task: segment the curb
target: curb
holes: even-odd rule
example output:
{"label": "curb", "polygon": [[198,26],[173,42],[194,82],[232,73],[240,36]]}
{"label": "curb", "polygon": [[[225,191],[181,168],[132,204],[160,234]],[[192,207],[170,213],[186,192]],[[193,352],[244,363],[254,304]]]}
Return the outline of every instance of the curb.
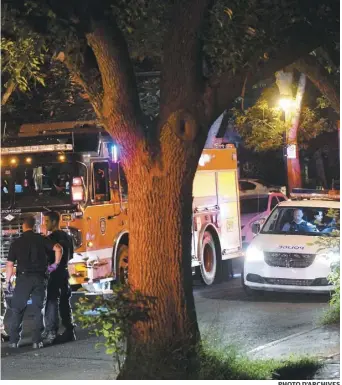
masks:
{"label": "curb", "polygon": [[321,328],[321,326],[320,326],[301,332],[296,333],[288,336],[271,342],[264,345],[262,345],[247,352],[247,354],[254,353],[258,352],[269,347],[276,345],[280,343],[296,337],[302,335],[306,334],[314,330]]}

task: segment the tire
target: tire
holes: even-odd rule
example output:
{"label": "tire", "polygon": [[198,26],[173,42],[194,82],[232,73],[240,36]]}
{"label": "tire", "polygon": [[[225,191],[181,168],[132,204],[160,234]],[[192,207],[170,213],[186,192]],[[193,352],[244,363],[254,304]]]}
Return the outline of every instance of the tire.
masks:
{"label": "tire", "polygon": [[231,281],[229,280],[233,279],[233,260],[231,259],[221,260],[222,272],[222,281],[226,282],[227,281]]}
{"label": "tire", "polygon": [[119,284],[127,284],[128,282],[128,246],[124,244],[119,244],[117,252],[116,261],[116,283]]}
{"label": "tire", "polygon": [[202,245],[202,251],[201,249],[202,256],[201,260],[202,262],[200,266],[201,279],[205,285],[210,285],[219,283],[221,280],[221,257],[218,252],[219,248],[217,246],[214,237],[209,231],[205,231],[203,236]]}

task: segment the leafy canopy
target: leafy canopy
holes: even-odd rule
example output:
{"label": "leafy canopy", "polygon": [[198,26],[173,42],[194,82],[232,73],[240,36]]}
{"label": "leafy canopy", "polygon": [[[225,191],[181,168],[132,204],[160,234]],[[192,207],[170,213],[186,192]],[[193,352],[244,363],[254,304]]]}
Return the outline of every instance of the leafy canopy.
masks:
{"label": "leafy canopy", "polygon": [[[284,133],[290,129],[290,122],[285,123],[284,119],[283,112],[278,106],[279,94],[278,88],[274,85],[263,90],[260,97],[257,100],[255,104],[243,111],[236,108],[233,109],[233,114],[235,118],[236,128],[244,140],[246,147],[258,151],[276,150],[282,147],[284,143]],[[306,97],[302,106],[298,134],[298,142],[301,147],[305,147],[306,143],[311,139],[326,131],[332,131],[334,128],[332,123],[322,115],[320,110],[321,104],[318,107],[312,106],[312,102]],[[323,97],[319,97],[320,104]]]}
{"label": "leafy canopy", "polygon": [[[56,69],[54,59],[61,50],[67,53],[73,65],[81,70],[86,81],[101,88],[97,64],[84,36],[91,29],[91,19],[104,19],[110,24],[115,22],[123,33],[136,71],[162,70],[165,32],[170,28],[174,2],[154,0],[103,0],[100,7],[98,2],[91,0],[58,1],[18,0],[4,0],[2,4],[2,14],[3,36],[2,40],[3,80],[2,85],[4,93],[11,80],[16,83],[18,92],[30,90],[31,96],[45,92],[41,86],[48,81],[48,89],[53,86],[58,89],[66,88],[56,97],[44,97],[46,101],[42,107],[30,105],[35,109],[41,109],[40,114],[42,121],[61,112],[65,108],[70,111],[70,119],[76,119],[72,112],[74,108],[73,100],[82,103],[91,95],[84,94],[79,98],[80,89],[75,86],[72,78]],[[332,0],[319,1],[269,0],[217,0],[210,3],[206,17],[206,22],[201,34],[203,49],[203,60],[204,76],[211,77],[229,70],[233,74],[242,69],[248,69],[257,63],[267,63],[270,58],[290,37],[289,28],[301,25],[315,25],[330,36],[332,43],[338,39],[335,29],[338,19]],[[143,79],[138,83],[140,100],[144,114],[153,118],[158,115],[159,101],[159,79]],[[15,104],[23,99],[14,91],[12,103]],[[90,58],[93,65],[90,71],[85,67],[85,63]],[[77,107],[88,116],[90,107],[82,108]],[[27,121],[37,120],[35,114],[31,117],[27,114]],[[9,111],[19,110],[14,106],[10,106]],[[78,115],[79,120],[86,118]]]}

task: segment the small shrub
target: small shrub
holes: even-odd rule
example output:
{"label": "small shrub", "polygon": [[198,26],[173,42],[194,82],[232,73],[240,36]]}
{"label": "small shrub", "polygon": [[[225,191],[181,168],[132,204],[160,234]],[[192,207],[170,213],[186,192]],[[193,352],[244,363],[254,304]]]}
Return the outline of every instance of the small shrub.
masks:
{"label": "small shrub", "polygon": [[120,371],[125,357],[126,340],[132,324],[147,317],[148,308],[148,301],[138,292],[134,292],[127,286],[116,286],[113,290],[113,294],[109,296],[85,297],[81,297],[76,305],[75,318],[79,322],[81,327],[89,329],[91,333],[99,337],[104,336],[104,342],[97,343],[95,347],[102,346],[106,347],[106,353],[112,355],[115,360]]}
{"label": "small shrub", "polygon": [[324,315],[323,318],[323,324],[336,324],[340,322],[340,262],[334,266],[334,267],[331,273],[328,278],[331,283],[335,286],[335,290],[332,295],[329,303],[330,307]]}
{"label": "small shrub", "polygon": [[[324,324],[332,324],[339,323],[340,319],[340,258],[337,259],[336,256],[340,256],[340,210],[330,209],[327,214],[327,217],[331,218],[336,225],[336,229],[334,229],[331,233],[321,237],[318,237],[315,244],[319,246],[318,252],[327,252],[327,258],[330,262],[331,268],[331,272],[328,277],[329,281],[335,288],[330,300],[330,306],[327,312],[323,315],[322,322]],[[334,256],[333,260],[328,259],[330,254]]]}

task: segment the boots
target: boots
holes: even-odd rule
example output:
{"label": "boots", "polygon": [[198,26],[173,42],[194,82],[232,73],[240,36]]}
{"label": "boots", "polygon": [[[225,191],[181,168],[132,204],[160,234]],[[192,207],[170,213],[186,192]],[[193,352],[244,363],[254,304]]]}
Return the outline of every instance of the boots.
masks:
{"label": "boots", "polygon": [[43,338],[47,344],[50,344],[48,345],[55,343],[55,341],[57,337],[57,333],[53,331],[48,331],[50,332],[47,332],[45,336]]}
{"label": "boots", "polygon": [[55,341],[57,343],[62,343],[74,341],[76,340],[76,335],[74,329],[66,329],[62,334],[58,335]]}

